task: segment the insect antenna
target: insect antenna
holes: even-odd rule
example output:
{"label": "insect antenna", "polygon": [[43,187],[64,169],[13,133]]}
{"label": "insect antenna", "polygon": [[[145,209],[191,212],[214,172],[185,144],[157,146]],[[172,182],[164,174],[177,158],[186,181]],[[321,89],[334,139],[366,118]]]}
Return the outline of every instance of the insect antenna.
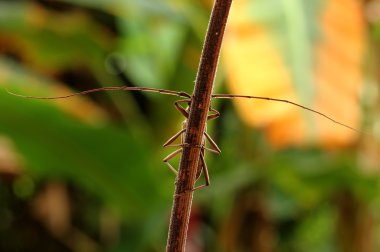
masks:
{"label": "insect antenna", "polygon": [[[5,88],[8,93],[14,96],[31,99],[41,100],[45,100],[64,99],[79,95],[83,95],[96,92],[105,91],[121,91],[125,90],[132,91],[143,91],[152,92],[183,97],[191,100],[191,95],[185,92],[179,91],[175,91],[155,88],[143,87],[117,86],[115,87],[104,87],[92,89],[61,96],[44,97],[28,96],[14,93]],[[226,99],[234,99],[239,98],[254,99],[272,101],[290,104],[292,105],[317,114],[341,126],[361,134],[370,135],[370,134],[333,119],[332,117],[325,114],[316,110],[302,105],[288,100],[275,98],[266,97],[258,96],[245,95],[229,94],[213,94],[211,98]]]}
{"label": "insect antenna", "polygon": [[74,93],[67,95],[59,96],[43,97],[31,96],[23,95],[12,92],[7,89],[5,89],[7,93],[11,94],[11,95],[19,97],[24,98],[39,100],[47,100],[64,99],[79,95],[83,95],[96,92],[105,91],[118,91],[122,90],[135,91],[143,91],[152,92],[171,95],[188,98],[191,98],[191,96],[185,92],[168,90],[155,88],[141,87],[140,87],[118,86],[114,87],[105,87],[92,89]]}
{"label": "insect antenna", "polygon": [[251,99],[265,100],[269,101],[273,101],[291,104],[292,105],[303,109],[312,112],[321,116],[337,124],[356,132],[359,133],[368,135],[368,133],[362,131],[357,129],[338,121],[327,115],[323,113],[313,109],[294,102],[288,100],[275,98],[256,96],[245,95],[227,94],[216,94],[212,95],[213,98],[226,99],[244,98]]}

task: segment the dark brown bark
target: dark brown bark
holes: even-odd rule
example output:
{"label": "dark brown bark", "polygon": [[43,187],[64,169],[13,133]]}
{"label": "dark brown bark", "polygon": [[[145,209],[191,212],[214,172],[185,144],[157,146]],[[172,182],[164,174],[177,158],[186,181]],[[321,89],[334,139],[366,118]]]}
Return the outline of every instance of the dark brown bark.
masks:
{"label": "dark brown bark", "polygon": [[185,138],[185,145],[183,149],[176,185],[170,222],[166,252],[175,252],[184,251],[185,247],[189,220],[193,195],[193,191],[200,154],[200,148],[207,118],[208,110],[210,106],[211,97],[216,70],[218,62],[221,45],[229,11],[232,0],[216,0],[213,7],[199,66],[196,79],[195,88],[193,93]]}
{"label": "dark brown bark", "polygon": [[268,208],[266,184],[261,182],[256,184],[257,185],[245,189],[238,193],[231,212],[222,230],[221,237],[221,246],[223,246],[223,251],[231,252],[236,251],[275,252],[276,235],[274,222]]}
{"label": "dark brown bark", "polygon": [[345,252],[374,252],[375,248],[374,225],[373,227],[374,219],[367,205],[356,198],[352,192],[348,191],[342,191],[337,198],[337,208],[338,212],[337,221],[337,230],[338,246],[340,247],[340,251]]}

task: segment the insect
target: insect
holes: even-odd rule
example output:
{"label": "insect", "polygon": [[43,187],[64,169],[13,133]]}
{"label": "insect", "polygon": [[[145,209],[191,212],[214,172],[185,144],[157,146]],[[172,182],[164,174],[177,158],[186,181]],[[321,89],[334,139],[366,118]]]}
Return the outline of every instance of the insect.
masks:
{"label": "insect", "polygon": [[[43,100],[64,99],[78,95],[82,95],[102,91],[122,90],[135,91],[145,91],[177,96],[183,98],[174,102],[175,107],[185,118],[182,124],[182,129],[163,144],[163,147],[180,147],[163,159],[163,162],[176,174],[179,172],[172,166],[169,161],[181,153],[185,145],[184,136],[186,131],[189,114],[189,109],[192,100],[192,96],[185,92],[168,90],[155,88],[122,86],[117,86],[115,87],[105,87],[87,90],[63,96],[47,97],[26,96],[10,92],[8,89],[7,92],[12,95],[24,98]],[[205,150],[218,154],[222,153],[220,149],[212,138],[208,134],[205,129],[202,140],[199,161],[196,173],[196,180],[198,180],[203,172],[205,183],[192,189],[197,190],[209,186],[210,182],[207,166],[205,160]],[[291,101],[281,99],[257,96],[228,94],[213,94],[211,98],[227,99],[242,98],[251,99],[255,99],[287,103],[312,112],[321,116],[322,116],[331,121],[342,126],[359,133],[364,133],[356,129],[340,122],[318,111]],[[220,113],[215,109],[210,106],[209,109],[209,113],[207,117],[207,121],[215,119],[219,117]],[[179,138],[181,138],[180,144],[172,144]],[[210,148],[206,147],[206,142],[209,142]]]}
{"label": "insect", "polygon": [[[186,130],[187,126],[187,120],[189,116],[189,108],[191,104],[191,96],[186,93],[183,94],[189,97],[186,99],[179,100],[174,103],[177,110],[186,118],[182,125],[182,129],[168,140],[163,146],[166,147],[176,146],[180,146],[180,148],[170,154],[165,158],[163,160],[169,167],[173,172],[177,174],[177,170],[168,162],[177,155],[182,152],[182,148],[185,142],[184,138],[184,134]],[[220,149],[210,136],[208,134],[205,129],[202,140],[199,161],[196,173],[196,180],[198,180],[202,172],[204,173],[205,184],[197,187],[192,190],[200,189],[209,185],[210,183],[207,166],[205,160],[205,150],[208,150],[214,153],[218,154],[222,153]],[[220,114],[218,111],[210,107],[208,111],[212,113],[207,116],[207,121],[218,118]],[[173,142],[181,136],[181,145],[172,145]],[[206,139],[210,144],[212,148],[206,148]],[[187,104],[186,109],[180,104]]]}

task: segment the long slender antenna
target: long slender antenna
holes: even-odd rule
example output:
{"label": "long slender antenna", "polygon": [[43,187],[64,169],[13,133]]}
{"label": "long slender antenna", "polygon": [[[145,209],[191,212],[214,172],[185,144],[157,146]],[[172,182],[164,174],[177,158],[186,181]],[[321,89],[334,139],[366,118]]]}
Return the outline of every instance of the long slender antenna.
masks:
{"label": "long slender antenna", "polygon": [[12,92],[7,89],[4,89],[10,94],[19,97],[24,98],[40,100],[46,100],[63,99],[68,98],[79,95],[83,95],[96,92],[103,91],[127,90],[132,91],[138,90],[139,91],[143,91],[159,93],[178,96],[187,98],[191,98],[191,96],[185,92],[179,91],[174,91],[162,89],[143,87],[137,87],[121,86],[118,86],[114,87],[105,87],[92,89],[74,93],[67,95],[60,96],[44,97],[28,96],[15,93]]}
{"label": "long slender antenna", "polygon": [[325,114],[313,109],[299,104],[288,100],[282,99],[273,98],[257,96],[242,95],[228,94],[216,94],[212,95],[213,98],[226,99],[243,98],[264,100],[280,102],[285,103],[287,103],[315,113],[337,124],[347,128],[354,131],[358,133],[365,134],[367,135],[369,133],[366,133],[357,129],[340,122],[330,117]]}
{"label": "long slender antenna", "polygon": [[[155,88],[143,87],[115,86],[117,87],[105,87],[87,90],[66,95],[60,96],[44,97],[28,96],[14,93],[5,88],[8,93],[14,96],[31,99],[42,100],[46,100],[63,99],[68,98],[79,95],[83,95],[96,92],[105,91],[115,91],[119,90],[138,91],[143,91],[152,92],[177,96],[191,99],[191,97],[188,93],[180,91],[175,91]],[[338,121],[327,115],[314,109],[310,108],[294,102],[288,100],[275,98],[266,97],[258,96],[242,95],[230,94],[213,94],[211,98],[225,99],[229,99],[242,98],[263,100],[280,102],[287,103],[292,105],[309,111],[319,115],[339,125],[354,131],[361,134],[370,135],[370,134],[357,129]]]}

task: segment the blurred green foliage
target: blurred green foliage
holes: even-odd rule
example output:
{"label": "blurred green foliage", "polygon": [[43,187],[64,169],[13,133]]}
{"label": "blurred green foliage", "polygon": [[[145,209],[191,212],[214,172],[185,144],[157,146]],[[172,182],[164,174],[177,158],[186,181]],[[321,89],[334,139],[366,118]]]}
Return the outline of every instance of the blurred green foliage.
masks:
{"label": "blurred green foliage", "polygon": [[[164,251],[165,242],[175,177],[160,160],[171,152],[161,148],[163,142],[179,129],[182,118],[172,105],[175,98],[157,94],[119,92],[96,94],[80,98],[83,103],[75,103],[68,99],[60,102],[23,99],[0,91],[0,134],[10,140],[21,160],[16,169],[23,169],[9,180],[6,172],[2,175],[0,193],[0,251]],[[40,96],[57,95],[64,85],[79,90],[114,85],[148,86],[176,90],[191,91],[210,10],[209,1],[108,1],[104,0],[88,1],[0,1],[0,85],[20,94]],[[340,246],[334,230],[339,229],[339,197],[350,202],[351,198],[369,208],[379,206],[377,178],[366,175],[358,169],[356,147],[340,151],[327,151],[316,148],[276,151],[268,145],[263,134],[246,127],[238,118],[231,103],[223,101],[214,101],[215,107],[222,112],[221,118],[210,124],[209,129],[223,151],[220,157],[209,155],[208,162],[211,178],[211,187],[196,193],[194,207],[199,213],[190,222],[190,243],[198,244],[191,237],[199,238],[204,251],[247,251],[253,248],[241,233],[251,232],[251,238],[265,229],[271,232],[262,239],[279,251],[337,251]],[[35,201],[46,186],[55,181],[62,183],[67,189],[73,214],[68,230],[79,230],[85,235],[76,242],[69,242],[56,234],[34,215]],[[305,82],[305,70],[313,59],[295,57],[294,75],[301,71],[299,84]],[[107,240],[108,226],[115,222],[117,233]],[[295,2],[286,10],[290,12],[306,6],[294,6]],[[293,51],[283,53],[296,54],[299,44],[292,44]],[[309,41],[306,33],[301,45],[308,46]],[[222,89],[222,73],[216,90]],[[73,108],[66,110],[63,104],[72,104]],[[80,247],[81,242],[97,245]],[[305,27],[297,27],[305,32],[313,30]],[[108,212],[111,220],[102,222]],[[286,34],[295,36],[298,32],[293,30]]]}

